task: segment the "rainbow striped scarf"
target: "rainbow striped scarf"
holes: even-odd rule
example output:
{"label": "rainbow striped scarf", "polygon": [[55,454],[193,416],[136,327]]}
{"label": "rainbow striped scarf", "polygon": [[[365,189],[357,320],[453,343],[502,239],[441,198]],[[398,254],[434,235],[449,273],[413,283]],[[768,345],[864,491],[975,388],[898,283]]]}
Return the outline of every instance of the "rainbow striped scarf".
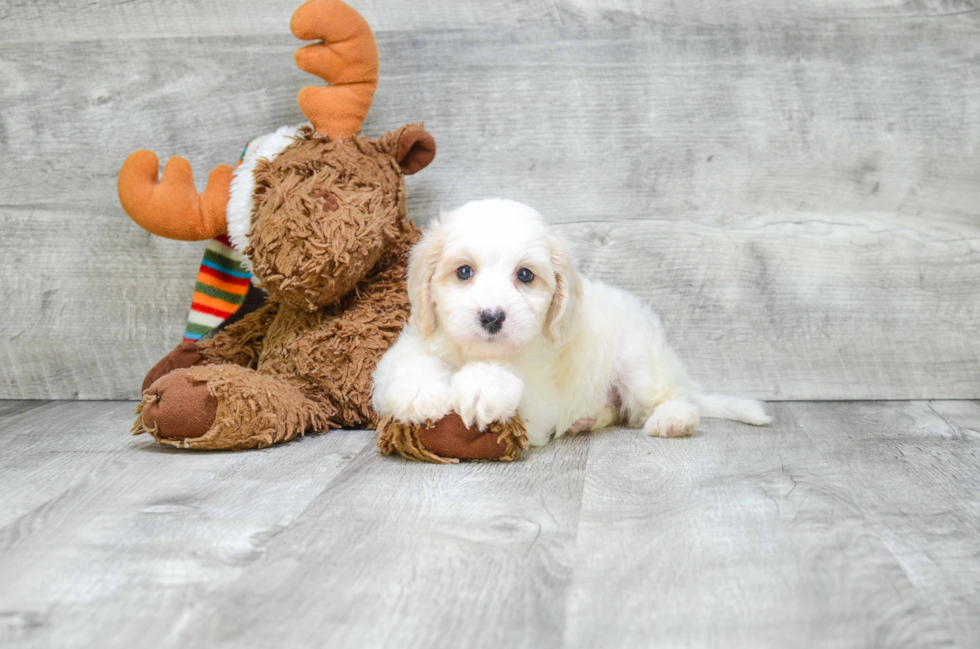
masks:
{"label": "rainbow striped scarf", "polygon": [[227,235],[222,235],[208,242],[198,274],[187,324],[184,335],[184,340],[199,340],[239,310],[245,299],[251,280],[251,274],[244,264],[244,257],[232,248]]}

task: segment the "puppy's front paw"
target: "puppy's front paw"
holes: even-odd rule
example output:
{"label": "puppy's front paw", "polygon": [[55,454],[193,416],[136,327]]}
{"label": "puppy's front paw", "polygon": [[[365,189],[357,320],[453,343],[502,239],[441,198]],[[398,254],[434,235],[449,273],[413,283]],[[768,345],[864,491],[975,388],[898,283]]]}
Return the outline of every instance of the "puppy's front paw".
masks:
{"label": "puppy's front paw", "polygon": [[451,409],[448,383],[437,381],[428,381],[421,384],[417,381],[400,380],[395,382],[388,387],[386,395],[386,405],[384,414],[389,414],[401,422],[416,424],[421,424],[427,421],[435,422],[450,413]]}
{"label": "puppy's front paw", "polygon": [[476,425],[479,430],[485,430],[488,425],[495,421],[507,421],[515,415],[523,393],[524,384],[517,376],[500,366],[490,363],[472,363],[465,366],[453,376],[450,385],[450,406],[463,420],[467,426]]}
{"label": "puppy's front paw", "polygon": [[668,438],[689,436],[693,434],[699,422],[700,417],[697,409],[692,404],[682,401],[666,401],[657,407],[644,425],[644,430],[648,435]]}

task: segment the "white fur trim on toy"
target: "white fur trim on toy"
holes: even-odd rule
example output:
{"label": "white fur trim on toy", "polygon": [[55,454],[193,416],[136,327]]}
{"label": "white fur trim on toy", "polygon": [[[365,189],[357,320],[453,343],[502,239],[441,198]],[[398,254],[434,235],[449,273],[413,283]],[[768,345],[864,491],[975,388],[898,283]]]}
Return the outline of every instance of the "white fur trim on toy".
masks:
{"label": "white fur trim on toy", "polygon": [[[243,155],[241,163],[233,172],[226,212],[226,217],[228,237],[236,250],[243,253],[248,243],[247,235],[250,228],[254,204],[253,196],[255,188],[254,170],[260,159],[273,159],[291,144],[300,128],[304,125],[298,126],[284,126],[272,133],[254,138],[249,143]],[[251,271],[251,262],[246,257],[245,263]]]}

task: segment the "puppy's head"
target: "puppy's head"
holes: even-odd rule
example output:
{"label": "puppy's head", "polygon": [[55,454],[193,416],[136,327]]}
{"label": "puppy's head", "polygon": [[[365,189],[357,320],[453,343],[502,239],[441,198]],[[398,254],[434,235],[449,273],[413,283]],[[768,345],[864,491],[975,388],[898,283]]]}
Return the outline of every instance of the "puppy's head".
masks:
{"label": "puppy's head", "polygon": [[510,200],[492,199],[472,202],[441,216],[439,221],[431,225],[420,243],[413,249],[408,274],[408,288],[412,309],[411,323],[426,337],[440,330],[458,344],[467,355],[486,358],[504,357],[527,347],[542,337],[558,343],[565,338],[581,291],[579,279],[564,243],[550,231],[540,214],[528,206]]}

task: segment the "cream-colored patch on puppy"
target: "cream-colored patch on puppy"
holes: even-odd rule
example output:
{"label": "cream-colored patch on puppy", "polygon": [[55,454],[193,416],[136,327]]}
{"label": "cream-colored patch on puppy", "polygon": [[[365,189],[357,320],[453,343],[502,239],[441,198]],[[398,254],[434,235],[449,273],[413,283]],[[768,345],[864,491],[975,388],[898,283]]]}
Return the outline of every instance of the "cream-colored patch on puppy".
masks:
{"label": "cream-colored patch on puppy", "polygon": [[674,400],[669,400],[656,407],[651,415],[644,424],[644,430],[648,435],[668,438],[688,436],[693,434],[700,420],[699,412],[693,404],[684,401]]}
{"label": "cream-colored patch on puppy", "polygon": [[491,421],[509,419],[518,411],[527,424],[530,443],[540,446],[555,436],[585,432],[618,423],[645,430],[651,436],[674,437],[692,435],[702,416],[725,418],[762,426],[772,421],[758,401],[702,393],[667,342],[661,322],[649,306],[625,291],[579,275],[564,243],[534,209],[513,201],[494,199],[468,203],[433,223],[412,253],[407,284],[413,311],[409,325],[379,363],[374,376],[374,407],[378,413],[413,423],[435,420],[455,410],[466,423],[484,429]]}

